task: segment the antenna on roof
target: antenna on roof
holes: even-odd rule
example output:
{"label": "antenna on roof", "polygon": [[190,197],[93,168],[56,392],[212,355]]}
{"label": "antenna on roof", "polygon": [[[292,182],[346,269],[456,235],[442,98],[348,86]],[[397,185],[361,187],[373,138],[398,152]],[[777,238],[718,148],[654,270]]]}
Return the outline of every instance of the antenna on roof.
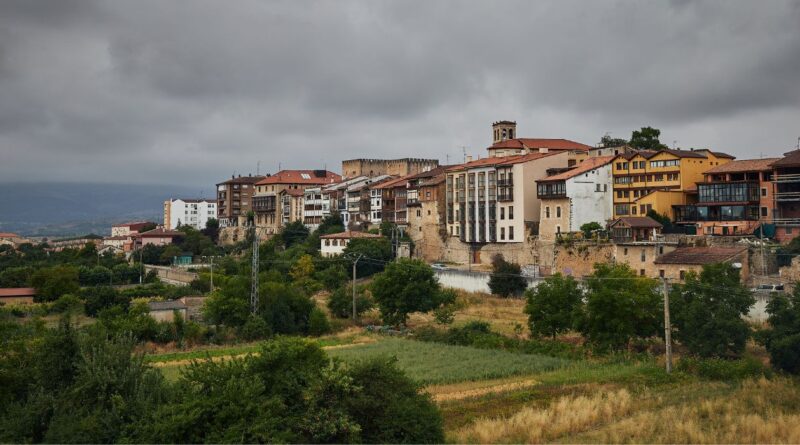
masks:
{"label": "antenna on roof", "polygon": [[673,149],[676,149],[677,140],[673,140]]}
{"label": "antenna on roof", "polygon": [[463,146],[462,144],[461,149],[462,147],[463,158],[463,162],[466,163],[466,157],[467,159],[466,150],[466,146]]}
{"label": "antenna on roof", "polygon": [[257,163],[257,176],[261,175],[260,174],[260,159]]}
{"label": "antenna on roof", "polygon": [[282,166],[281,162],[279,162],[279,166],[278,171],[281,171],[282,170]]}

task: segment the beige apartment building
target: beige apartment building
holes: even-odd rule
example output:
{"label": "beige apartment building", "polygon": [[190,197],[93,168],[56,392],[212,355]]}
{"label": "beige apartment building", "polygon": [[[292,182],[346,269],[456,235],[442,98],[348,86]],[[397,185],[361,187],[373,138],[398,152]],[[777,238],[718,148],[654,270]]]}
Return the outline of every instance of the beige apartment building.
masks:
{"label": "beige apartment building", "polygon": [[250,175],[246,176],[238,176],[232,176],[229,180],[216,184],[217,188],[217,218],[221,227],[236,226],[243,225],[246,221],[246,217],[248,213],[252,208],[252,199],[255,189],[255,184],[266,177],[259,175],[254,176]]}
{"label": "beige apartment building", "polygon": [[318,187],[336,183],[341,181],[341,175],[325,170],[281,170],[281,171],[256,183],[255,195],[253,197],[253,208],[256,226],[264,229],[263,233],[267,235],[277,234],[284,225],[294,221],[303,221],[303,193],[306,188]]}

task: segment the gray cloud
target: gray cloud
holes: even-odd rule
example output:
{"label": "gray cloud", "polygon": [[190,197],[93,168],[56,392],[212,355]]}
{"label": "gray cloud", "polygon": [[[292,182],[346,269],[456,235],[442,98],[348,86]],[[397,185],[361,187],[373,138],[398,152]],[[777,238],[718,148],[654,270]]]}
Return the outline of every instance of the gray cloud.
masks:
{"label": "gray cloud", "polygon": [[72,1],[24,1],[0,2],[0,180],[87,180],[208,185],[233,173],[260,170],[327,166],[336,171],[341,159],[364,156],[431,156],[454,162],[462,157],[462,146],[477,156],[489,142],[491,120],[517,119],[521,136],[565,137],[593,144],[606,132],[623,137],[644,124],[662,128],[663,141],[687,147],[711,147],[740,156],[775,155],[794,147],[800,115],[800,30],[800,2],[710,1],[706,2],[566,1],[538,2],[263,1],[155,0],[132,2]]}

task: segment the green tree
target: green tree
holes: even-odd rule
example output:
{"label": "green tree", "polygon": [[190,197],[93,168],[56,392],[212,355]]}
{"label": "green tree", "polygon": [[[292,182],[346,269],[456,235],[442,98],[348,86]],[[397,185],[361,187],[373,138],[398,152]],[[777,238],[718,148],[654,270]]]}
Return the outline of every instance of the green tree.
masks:
{"label": "green tree", "polygon": [[163,249],[161,254],[159,258],[159,263],[167,265],[173,263],[174,257],[181,256],[183,251],[176,245],[166,245]]}
{"label": "green tree", "polygon": [[[343,286],[335,290],[330,296],[328,300],[328,308],[333,316],[341,318],[348,318],[352,317],[352,285],[347,286]],[[370,309],[374,306],[372,300],[367,294],[366,286],[362,285],[356,285],[356,314],[359,316]]]}
{"label": "green tree", "polygon": [[118,293],[114,288],[107,286],[98,286],[83,289],[80,294],[85,302],[85,311],[87,315],[94,317],[98,315],[102,310],[116,306],[120,306],[123,310],[127,310],[129,302],[128,298]]}
{"label": "green tree", "polygon": [[668,228],[672,226],[672,223],[668,216],[660,214],[653,209],[649,209],[646,216],[660,223],[664,228]]}
{"label": "green tree", "polygon": [[268,281],[260,285],[259,313],[265,320],[273,333],[278,334],[307,334],[309,327],[309,318],[314,307],[313,301],[299,289],[280,282]]}
{"label": "green tree", "polygon": [[238,326],[242,326],[247,322],[250,311],[249,294],[250,296],[250,280],[242,276],[234,276],[229,279],[217,290],[213,292],[206,300],[203,307],[203,314],[206,321],[215,325]]}
{"label": "green tree", "polygon": [[619,147],[624,146],[629,144],[628,140],[620,138],[614,138],[609,135],[610,134],[606,134],[600,138],[600,145],[604,147]]}
{"label": "green tree", "polygon": [[602,230],[603,226],[597,222],[591,222],[583,224],[579,227],[585,239],[591,239],[595,237],[596,231]]}
{"label": "green tree", "polygon": [[440,287],[430,266],[420,260],[412,259],[400,259],[389,264],[385,271],[375,277],[372,283],[372,294],[380,310],[383,321],[388,324],[395,325],[404,325],[409,314],[415,312],[425,312],[438,308],[443,302],[443,295]]}
{"label": "green tree", "polygon": [[303,243],[308,237],[310,233],[309,231],[301,221],[295,221],[285,225],[280,234],[280,238],[287,249],[297,244]]}
{"label": "green tree", "polygon": [[638,149],[657,150],[663,150],[669,148],[660,142],[659,138],[661,131],[658,129],[650,127],[643,127],[639,130],[633,130],[629,144],[633,147]]}
{"label": "green tree", "polygon": [[391,261],[392,257],[392,248],[389,240],[385,238],[355,238],[350,240],[347,246],[344,250],[344,256],[349,259],[361,258],[357,264],[356,271],[358,277],[365,277],[384,270],[385,263]]}
{"label": "green tree", "polygon": [[75,266],[60,265],[52,267],[40,269],[34,273],[31,279],[31,284],[36,290],[36,297],[37,301],[53,301],[65,294],[74,294],[78,292],[80,288],[79,281],[79,271]]}
{"label": "green tree", "polygon": [[317,232],[321,235],[329,234],[338,233],[345,231],[345,226],[340,214],[338,212],[334,212],[324,218],[323,219],[317,229]]}
{"label": "green tree", "polygon": [[658,290],[658,283],[653,279],[637,276],[627,264],[600,264],[595,264],[593,274],[588,277],[586,284],[586,301],[578,323],[579,329],[589,343],[599,350],[619,350],[627,346],[633,338],[646,338],[659,334],[662,323],[663,301]]}
{"label": "green tree", "polygon": [[0,273],[0,287],[28,287],[33,273],[32,269],[29,267],[8,267]]}
{"label": "green tree", "polygon": [[493,294],[505,297],[520,295],[527,289],[527,280],[521,276],[521,268],[518,264],[508,262],[503,258],[502,254],[496,254],[492,259],[493,270],[488,285]]}
{"label": "green tree", "polygon": [[743,317],[755,302],[751,293],[740,282],[739,270],[726,263],[704,265],[699,276],[693,272],[686,273],[685,284],[674,285],[670,293],[670,309],[672,322],[675,328],[675,339],[683,344],[691,353],[704,357],[719,357],[736,358],[743,353],[750,329]]}
{"label": "green tree", "polygon": [[331,326],[327,316],[322,310],[315,306],[312,310],[309,316],[309,324],[308,333],[312,336],[320,336],[331,332]]}
{"label": "green tree", "polygon": [[537,337],[546,335],[555,338],[557,334],[567,331],[575,326],[578,312],[582,303],[583,293],[575,279],[570,276],[563,276],[557,273],[541,282],[534,288],[526,292],[527,301],[525,312],[529,318],[529,326],[532,334]]}
{"label": "green tree", "polygon": [[219,221],[215,218],[209,218],[206,222],[205,228],[200,232],[207,237],[214,243],[218,243],[219,233],[219,227],[220,229]]}
{"label": "green tree", "polygon": [[773,294],[771,299],[767,306],[769,328],[760,333],[761,339],[770,355],[770,361],[773,366],[781,370],[794,374],[800,374],[800,285],[796,285],[792,294],[787,296],[781,293]]}
{"label": "green tree", "polygon": [[323,288],[330,291],[340,288],[349,278],[347,271],[344,265],[340,263],[331,263],[330,260],[322,263],[325,268],[316,267],[315,278],[318,282],[320,282]]}

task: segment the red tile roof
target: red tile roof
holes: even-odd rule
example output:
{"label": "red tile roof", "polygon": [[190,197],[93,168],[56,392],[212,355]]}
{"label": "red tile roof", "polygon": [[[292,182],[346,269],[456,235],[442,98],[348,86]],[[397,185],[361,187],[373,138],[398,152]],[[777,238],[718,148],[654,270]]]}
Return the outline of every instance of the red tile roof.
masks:
{"label": "red tile roof", "polygon": [[488,149],[500,149],[504,148],[523,149],[534,149],[545,148],[553,150],[576,150],[587,151],[594,147],[577,142],[565,139],[528,138],[516,138],[514,139],[509,139],[498,142],[489,147]]}
{"label": "red tile roof", "polygon": [[733,157],[723,153],[715,152],[711,152],[708,150],[700,150],[696,151],[688,150],[665,149],[663,150],[641,150],[620,154],[619,157],[629,160],[638,155],[640,155],[646,159],[649,159],[661,153],[668,153],[680,158],[692,158],[707,159],[707,156],[702,152],[708,152],[713,153],[716,157],[720,157],[733,159]]}
{"label": "red tile roof", "polygon": [[489,157],[468,162],[464,164],[456,165],[447,169],[448,172],[453,171],[461,171],[470,169],[490,166],[511,165],[530,161],[554,155],[559,153],[537,153],[539,152],[522,155],[516,155],[497,157]]}
{"label": "red tile roof", "polygon": [[249,175],[247,176],[243,176],[235,177],[217,184],[217,185],[228,184],[238,184],[245,183],[249,184],[256,183],[261,180],[262,180],[268,176],[259,175],[253,176]]}
{"label": "red tile roof", "polygon": [[592,157],[586,159],[575,167],[562,173],[539,180],[536,182],[560,181],[572,178],[597,168],[611,163],[615,156],[604,156],[600,157]]}
{"label": "red tile roof", "polygon": [[258,181],[255,185],[282,184],[296,184],[323,185],[335,183],[342,181],[342,177],[335,173],[325,170],[281,170],[273,175]]}
{"label": "red tile roof", "polygon": [[795,150],[784,154],[784,157],[779,160],[772,163],[772,167],[791,167],[800,166],[800,150]]}
{"label": "red tile roof", "polygon": [[162,228],[158,228],[145,232],[140,233],[136,236],[143,237],[177,237],[184,236],[184,233],[180,231],[167,230]]}
{"label": "red tile roof", "polygon": [[382,189],[407,186],[410,176],[406,176],[404,177],[396,178],[383,181],[377,184],[370,185],[370,189]]}
{"label": "red tile roof", "polygon": [[680,247],[673,251],[660,256],[653,262],[656,264],[686,264],[699,265],[723,262],[727,261],[737,256],[748,249],[745,247],[736,247],[732,248],[724,247]]}
{"label": "red tile roof", "polygon": [[286,189],[281,192],[285,193],[291,196],[295,196],[295,197],[304,195],[304,190],[300,189]]}
{"label": "red tile roof", "polygon": [[0,232],[0,238],[20,238],[20,236],[14,233],[6,232]]}
{"label": "red tile roof", "polygon": [[22,297],[35,296],[36,292],[35,288],[0,288],[0,297]]}
{"label": "red tile roof", "polygon": [[351,231],[346,231],[338,233],[325,235],[320,236],[321,239],[339,239],[362,238],[381,238],[381,235],[373,234],[365,232]]}
{"label": "red tile roof", "polygon": [[708,170],[703,173],[706,174],[731,173],[746,172],[753,172],[768,171],[772,170],[772,164],[782,158],[765,158],[763,159],[739,160],[731,161]]}

